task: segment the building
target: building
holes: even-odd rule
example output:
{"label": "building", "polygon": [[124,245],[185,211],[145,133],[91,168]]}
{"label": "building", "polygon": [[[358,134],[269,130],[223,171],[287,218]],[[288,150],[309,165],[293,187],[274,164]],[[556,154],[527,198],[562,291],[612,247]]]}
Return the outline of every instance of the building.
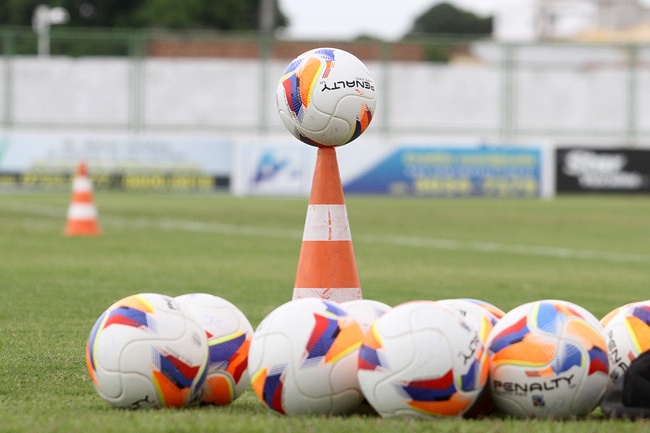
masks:
{"label": "building", "polygon": [[[638,0],[507,0],[497,12],[495,18],[495,38],[504,41],[527,41],[569,39],[603,39],[604,35],[609,39],[618,39],[616,35],[626,35],[635,29],[642,28],[650,22],[650,8]],[[598,37],[588,37],[584,35],[601,35]],[[645,33],[634,31],[636,35]]]}

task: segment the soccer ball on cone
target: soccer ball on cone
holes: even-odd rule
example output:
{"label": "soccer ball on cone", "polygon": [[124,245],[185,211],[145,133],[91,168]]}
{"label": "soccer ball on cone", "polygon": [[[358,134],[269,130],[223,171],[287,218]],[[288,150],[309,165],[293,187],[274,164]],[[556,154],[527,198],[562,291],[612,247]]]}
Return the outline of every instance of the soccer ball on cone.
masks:
{"label": "soccer ball on cone", "polygon": [[282,122],[293,135],[304,143],[318,147],[329,146],[335,147],[344,145],[356,139],[366,130],[372,119],[376,105],[376,91],[374,81],[366,66],[355,56],[343,50],[334,48],[318,48],[304,53],[291,62],[279,80],[276,93],[277,108]]}

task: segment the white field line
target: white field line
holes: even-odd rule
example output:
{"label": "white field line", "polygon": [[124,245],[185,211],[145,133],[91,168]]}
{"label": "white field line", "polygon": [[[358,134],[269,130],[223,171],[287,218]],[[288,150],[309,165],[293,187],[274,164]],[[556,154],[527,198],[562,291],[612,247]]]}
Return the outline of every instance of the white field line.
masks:
{"label": "white field line", "polygon": [[[650,255],[646,254],[625,253],[527,245],[503,244],[487,242],[464,242],[453,240],[421,237],[361,234],[357,235],[352,234],[353,241],[364,243],[417,248],[519,255],[538,256],[567,259],[591,260],[626,263],[650,263]],[[127,218],[100,214],[100,224],[121,228],[153,228],[163,230],[172,230],[203,233],[212,233],[237,236],[247,236],[298,240],[302,239],[303,229],[288,230],[220,223],[209,223],[189,220],[162,218]],[[11,204],[0,207],[5,210],[26,215],[57,218],[65,222],[66,214],[65,209],[52,206],[44,206]]]}

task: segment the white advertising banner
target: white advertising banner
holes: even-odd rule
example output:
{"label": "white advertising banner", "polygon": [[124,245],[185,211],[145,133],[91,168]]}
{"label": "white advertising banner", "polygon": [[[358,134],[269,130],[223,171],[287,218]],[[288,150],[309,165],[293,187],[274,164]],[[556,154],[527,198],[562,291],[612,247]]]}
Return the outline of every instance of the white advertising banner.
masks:
{"label": "white advertising banner", "polygon": [[195,137],[179,136],[68,134],[32,134],[13,133],[0,137],[0,173],[56,172],[73,168],[81,161],[86,162],[94,173],[105,173],[118,172],[123,173],[152,171],[165,172],[191,172],[209,175],[228,175],[230,171],[232,142],[230,138]]}
{"label": "white advertising banner", "polygon": [[283,142],[280,140],[276,142],[251,142],[239,143],[235,149],[230,182],[231,192],[236,195],[274,195],[303,196],[309,194],[316,156],[316,151],[303,144],[287,140]]}

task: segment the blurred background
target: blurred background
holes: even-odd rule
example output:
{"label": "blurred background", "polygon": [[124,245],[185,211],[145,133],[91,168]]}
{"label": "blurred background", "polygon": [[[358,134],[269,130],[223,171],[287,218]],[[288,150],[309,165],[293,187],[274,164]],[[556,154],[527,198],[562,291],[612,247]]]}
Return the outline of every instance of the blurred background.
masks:
{"label": "blurred background", "polygon": [[311,47],[332,46],[352,52],[368,66],[378,87],[378,107],[369,129],[356,141],[338,150],[345,193],[432,197],[552,197],[557,194],[587,192],[650,193],[650,2],[643,0],[377,0],[373,1],[235,0],[62,0],[58,1],[0,0],[0,191],[67,189],[79,161],[87,162],[96,189],[196,192],[222,191],[239,195],[308,195],[316,151],[296,140],[285,130],[276,113],[275,92],[278,79],[291,60]]}

